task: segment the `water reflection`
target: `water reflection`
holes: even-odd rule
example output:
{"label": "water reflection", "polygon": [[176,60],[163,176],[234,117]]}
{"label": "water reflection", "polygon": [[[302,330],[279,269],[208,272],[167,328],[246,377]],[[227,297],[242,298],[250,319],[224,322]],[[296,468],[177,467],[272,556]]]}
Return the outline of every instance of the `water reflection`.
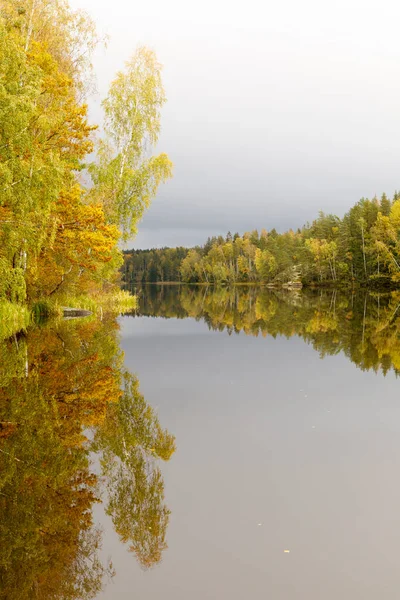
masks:
{"label": "water reflection", "polygon": [[[175,497],[176,520],[183,530],[192,532],[199,517],[197,540],[190,543],[185,532],[177,566],[187,559],[187,578],[193,577],[193,566],[217,564],[200,551],[206,529],[211,553],[228,505],[225,490],[236,490],[238,469],[248,489],[259,486],[259,504],[254,529],[269,516],[262,502],[274,502],[274,486],[293,499],[288,518],[278,492],[270,515],[285,514],[288,519],[300,497],[299,518],[291,523],[314,522],[306,516],[309,504],[324,506],[325,498],[319,500],[314,487],[314,467],[330,488],[346,489],[346,471],[340,461],[347,442],[346,461],[352,459],[357,478],[361,460],[366,460],[366,481],[375,458],[374,442],[365,434],[364,446],[358,431],[366,431],[379,411],[370,399],[370,412],[365,409],[372,374],[361,374],[352,387],[342,363],[334,378],[348,388],[348,396],[334,389],[328,366],[317,370],[309,355],[303,358],[299,345],[232,335],[242,331],[251,336],[298,336],[324,356],[342,353],[362,369],[400,372],[400,293],[378,295],[359,291],[349,295],[339,290],[288,292],[247,287],[221,288],[165,286],[147,286],[140,291],[139,316],[193,318],[205,321],[210,329],[228,332],[232,337],[210,335],[186,339],[126,337],[127,359],[169,407],[174,432],[180,421],[181,469],[170,489],[178,490],[183,481],[192,496]],[[169,512],[164,500],[164,484],[159,460],[169,460],[175,448],[174,438],[160,424],[153,409],[140,393],[138,379],[124,369],[116,319],[90,319],[50,323],[0,344],[0,598],[9,600],[97,598],[114,567],[100,560],[102,533],[92,519],[93,506],[102,499],[120,540],[130,551],[127,570],[133,559],[146,569],[160,562],[166,543]],[[320,433],[322,418],[310,414],[307,385],[327,405],[314,411],[323,411],[329,443],[324,447]],[[237,512],[241,510],[240,497],[225,525],[229,550],[240,537],[236,537]],[[297,488],[298,453],[303,452],[302,472],[310,484]],[[330,405],[346,406],[346,418],[335,422]],[[382,456],[395,438],[382,434]],[[354,492],[351,484],[343,498],[343,514],[348,517],[345,504]],[[396,414],[388,399],[388,422],[396,424]],[[346,438],[353,409],[356,434]],[[174,597],[177,567],[171,570],[171,597]],[[275,484],[258,476],[269,465],[268,477],[275,477]],[[192,503],[194,507],[190,528],[184,516]],[[233,571],[225,560],[224,585]],[[332,430],[345,428],[335,445]],[[206,520],[201,508],[204,503],[210,502]],[[384,398],[383,379],[375,378]],[[329,534],[333,540],[338,520]],[[302,401],[292,402],[295,391]],[[291,387],[287,372],[296,380]],[[378,419],[385,419],[384,405]]]}
{"label": "water reflection", "polygon": [[320,353],[321,357],[342,352],[361,369],[387,372],[392,368],[397,374],[400,370],[400,292],[385,294],[369,293],[362,290],[353,293],[337,290],[313,290],[291,291],[251,287],[220,288],[177,286],[145,286],[140,291],[139,315],[203,319],[212,330],[225,330],[230,334],[242,331],[248,335],[257,336],[299,336],[309,343]]}
{"label": "water reflection", "polygon": [[[164,501],[164,484],[156,459],[169,460],[175,448],[174,438],[161,428],[156,415],[140,393],[138,380],[123,368],[123,356],[118,344],[118,327],[114,318],[101,322],[94,320],[65,321],[32,330],[0,344],[0,597],[8,600],[41,599],[80,599],[95,598],[108,576],[113,576],[113,566],[100,562],[101,532],[93,523],[92,510],[94,503],[99,502],[104,486],[106,509],[122,542],[126,543],[143,568],[147,568],[159,562],[166,545],[166,535],[169,513]],[[91,460],[92,451],[99,453],[100,475]]]}

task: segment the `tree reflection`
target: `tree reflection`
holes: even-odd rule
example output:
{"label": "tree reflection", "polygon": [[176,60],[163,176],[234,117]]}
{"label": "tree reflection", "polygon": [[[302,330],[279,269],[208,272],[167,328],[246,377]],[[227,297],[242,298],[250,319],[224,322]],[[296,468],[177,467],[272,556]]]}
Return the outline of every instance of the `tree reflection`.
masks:
{"label": "tree reflection", "polygon": [[[165,539],[169,512],[164,504],[163,481],[155,460],[168,460],[175,449],[173,437],[163,430],[153,412],[139,392],[138,381],[123,370],[115,319],[102,322],[94,320],[64,322],[30,331],[28,335],[16,337],[0,346],[0,543],[0,598],[9,600],[40,599],[95,599],[107,577],[113,574],[113,565],[100,562],[101,533],[92,522],[92,506],[100,497],[100,482],[105,478],[109,512],[122,541],[128,542],[142,565],[148,567],[158,562],[166,545]],[[101,453],[102,478],[95,474],[89,457],[94,447]]]}
{"label": "tree reflection", "polygon": [[243,332],[248,335],[259,336],[300,336],[320,353],[321,357],[342,352],[361,369],[387,372],[391,369],[400,373],[400,291],[384,294],[370,293],[360,289],[350,294],[346,291],[328,289],[295,291],[277,290],[251,286],[221,287],[193,286],[145,286],[141,295],[139,314],[181,318],[190,317],[205,321],[211,329],[222,331],[226,330],[229,334]]}
{"label": "tree reflection", "polygon": [[136,556],[142,567],[147,568],[160,561],[162,552],[166,547],[165,539],[169,513],[164,503],[164,485],[160,470],[154,463],[154,456],[168,461],[175,449],[175,442],[173,437],[162,429],[153,410],[145,401],[139,390],[138,379],[125,372],[123,394],[119,401],[110,403],[103,427],[98,430],[95,441],[95,448],[102,453],[102,467],[107,480],[109,500],[107,511],[111,516],[116,530],[122,541],[129,544],[130,549]]}

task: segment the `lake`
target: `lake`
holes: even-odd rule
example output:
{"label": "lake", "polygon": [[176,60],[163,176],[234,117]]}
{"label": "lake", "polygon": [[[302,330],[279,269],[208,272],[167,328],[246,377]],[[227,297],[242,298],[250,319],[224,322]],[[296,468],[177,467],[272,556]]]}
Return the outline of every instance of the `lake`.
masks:
{"label": "lake", "polygon": [[399,590],[400,412],[398,373],[400,369],[400,295],[330,290],[279,291],[244,287],[212,289],[207,287],[147,286],[139,290],[138,311],[118,318],[86,319],[45,324],[0,345],[2,363],[0,401],[0,598],[76,598],[170,600],[269,598],[276,600],[393,600]]}

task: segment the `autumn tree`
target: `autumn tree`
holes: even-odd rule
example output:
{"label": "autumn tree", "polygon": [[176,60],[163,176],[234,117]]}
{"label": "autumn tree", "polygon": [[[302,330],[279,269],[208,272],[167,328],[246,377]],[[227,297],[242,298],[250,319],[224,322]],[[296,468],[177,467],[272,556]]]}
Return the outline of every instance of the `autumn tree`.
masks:
{"label": "autumn tree", "polygon": [[[0,21],[0,68],[3,87],[0,102],[0,184],[2,188],[0,203],[0,234],[1,244],[0,257],[8,270],[25,277],[28,266],[34,267],[37,256],[46,240],[46,226],[51,218],[52,208],[63,188],[68,188],[74,180],[74,172],[80,168],[80,162],[93,147],[89,136],[94,128],[87,123],[87,106],[81,101],[82,83],[80,70],[87,58],[74,57],[74,50],[85,56],[90,29],[84,19],[80,19],[62,2],[49,3],[42,0],[33,0],[23,6],[18,2],[4,0]],[[13,301],[12,284],[4,294]],[[24,300],[20,292],[19,299]]]}
{"label": "autumn tree", "polygon": [[79,177],[88,155],[93,149],[93,133],[96,127],[88,123],[85,98],[92,82],[90,56],[98,41],[93,23],[84,12],[72,10],[66,0],[26,0],[3,0],[0,9],[0,77],[2,84],[0,103],[0,271],[1,278],[0,298],[13,302],[35,302],[56,294],[73,295],[78,291],[94,294],[102,291],[104,282],[115,282],[121,258],[117,243],[121,236],[125,239],[136,232],[136,225],[161,183],[171,175],[171,163],[165,154],[152,156],[150,150],[157,142],[160,130],[160,110],[166,100],[161,78],[161,67],[152,51],[142,46],[128,62],[124,73],[118,73],[103,104],[105,116],[104,138],[98,142],[96,161],[90,165],[92,184],[85,189],[84,183],[89,177]]}
{"label": "autumn tree", "polygon": [[106,137],[100,141],[98,146],[97,161],[90,166],[90,171],[94,184],[91,195],[102,202],[107,218],[122,229],[124,240],[136,233],[136,226],[157,190],[160,183],[167,180],[171,175],[172,165],[166,154],[155,156],[148,156],[150,148],[156,144],[160,131],[160,110],[165,102],[165,94],[161,79],[161,67],[156,58],[154,52],[144,47],[140,47],[127,63],[125,71],[118,73],[116,79],[111,84],[108,96],[103,102],[105,117],[104,126]]}

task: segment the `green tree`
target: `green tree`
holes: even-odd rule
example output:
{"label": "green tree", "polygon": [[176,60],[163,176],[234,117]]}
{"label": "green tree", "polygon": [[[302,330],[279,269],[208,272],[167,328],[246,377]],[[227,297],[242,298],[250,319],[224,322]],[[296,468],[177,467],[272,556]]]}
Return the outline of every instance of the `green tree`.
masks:
{"label": "green tree", "polygon": [[126,239],[136,233],[136,226],[157,190],[160,183],[171,177],[172,165],[166,154],[147,157],[147,146],[156,144],[160,130],[160,110],[165,101],[165,95],[161,79],[161,67],[153,51],[141,46],[126,64],[126,70],[118,73],[116,78],[111,84],[108,96],[103,102],[105,117],[104,127],[106,136],[99,144],[96,162],[92,163],[90,170],[94,184],[91,195],[102,202],[109,220],[122,228],[123,238]]}

